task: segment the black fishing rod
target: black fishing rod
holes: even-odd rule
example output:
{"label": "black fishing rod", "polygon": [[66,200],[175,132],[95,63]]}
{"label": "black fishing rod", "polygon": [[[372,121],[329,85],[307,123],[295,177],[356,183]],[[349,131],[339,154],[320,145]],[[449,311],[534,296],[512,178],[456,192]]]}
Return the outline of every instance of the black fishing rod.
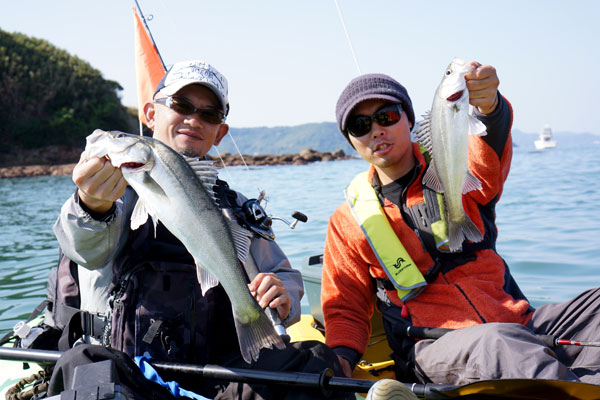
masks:
{"label": "black fishing rod", "polygon": [[[394,326],[393,331],[395,335],[423,339],[438,339],[447,333],[455,331],[455,329],[423,327],[413,326],[399,323]],[[596,341],[584,341],[564,339],[559,338],[554,335],[539,335],[538,333],[537,338],[548,347],[554,348],[560,345],[591,346],[589,347],[600,347],[600,342]]]}
{"label": "black fishing rod", "polygon": [[[292,372],[281,372],[235,368],[228,368],[215,365],[196,365],[170,362],[153,361],[149,363],[160,373],[193,375],[202,378],[247,383],[278,385],[299,389],[318,390],[327,395],[334,391],[342,391],[358,393],[366,393],[376,381],[350,378],[334,377],[332,369],[326,369],[320,373]],[[0,359],[24,362],[34,362],[44,364],[55,364],[63,353],[59,351],[0,347]],[[456,388],[455,386],[431,384],[418,384],[404,383],[408,388],[419,397],[427,399],[447,399],[441,392]]]}
{"label": "black fishing rod", "polygon": [[[600,386],[586,383],[566,381],[538,379],[501,379],[480,381],[460,386],[434,384],[402,383],[419,398],[434,400],[465,397],[483,399],[512,399],[545,400],[552,398],[587,400],[598,400],[600,396]],[[250,383],[284,385],[292,389],[303,389],[318,390],[325,394],[335,391],[366,393],[376,381],[348,378],[334,377],[332,371],[328,369],[320,373],[280,372],[227,368],[214,365],[195,365],[164,362],[152,362],[153,367],[159,372],[182,374],[191,374],[202,378]],[[51,364],[56,363],[63,352],[55,351],[0,347],[0,359]]]}

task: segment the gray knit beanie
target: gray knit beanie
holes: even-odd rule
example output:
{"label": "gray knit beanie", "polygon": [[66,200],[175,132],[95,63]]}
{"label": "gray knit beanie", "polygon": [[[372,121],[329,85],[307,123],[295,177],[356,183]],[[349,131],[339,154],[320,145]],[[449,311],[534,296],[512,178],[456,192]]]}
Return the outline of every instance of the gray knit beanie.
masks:
{"label": "gray knit beanie", "polygon": [[391,101],[395,104],[401,104],[402,108],[405,112],[410,122],[414,127],[415,118],[411,100],[406,89],[402,85],[392,78],[384,74],[365,74],[353,79],[345,88],[339,98],[336,107],[336,117],[339,130],[348,138],[348,134],[346,130],[346,124],[348,117],[356,106],[361,102],[371,99],[378,99]]}

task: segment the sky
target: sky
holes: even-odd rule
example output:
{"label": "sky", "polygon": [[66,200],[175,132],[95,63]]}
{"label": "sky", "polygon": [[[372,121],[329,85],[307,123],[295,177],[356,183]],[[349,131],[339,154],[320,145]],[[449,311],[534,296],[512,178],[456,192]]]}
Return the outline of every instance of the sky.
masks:
{"label": "sky", "polygon": [[[445,68],[455,56],[495,66],[500,80],[499,90],[512,104],[514,111],[514,128],[531,133],[538,132],[548,123],[555,132],[600,133],[600,114],[598,96],[600,86],[600,1],[549,1],[535,0],[469,1],[337,0],[253,0],[209,1],[197,0],[138,0],[166,66],[178,61],[200,59],[209,62],[228,78],[231,109],[228,122],[231,127],[290,126],[314,122],[335,121],[335,106],[338,96],[350,80],[362,73],[385,73],[394,77],[408,89],[417,117],[428,110]],[[124,105],[137,106],[133,49],[134,39],[133,0],[19,0],[0,0],[0,29],[42,39],[84,60],[102,72],[104,78],[118,82],[124,88],[120,94]]]}

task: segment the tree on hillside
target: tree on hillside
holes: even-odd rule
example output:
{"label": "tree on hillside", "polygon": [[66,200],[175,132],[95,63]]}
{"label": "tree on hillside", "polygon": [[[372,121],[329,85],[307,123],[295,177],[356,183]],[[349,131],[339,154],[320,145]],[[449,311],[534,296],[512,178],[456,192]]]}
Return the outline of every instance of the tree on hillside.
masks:
{"label": "tree on hillside", "polygon": [[91,67],[88,63],[57,48],[44,40],[32,38],[19,33],[10,33],[0,30],[0,111],[0,147],[0,151],[7,151],[14,145],[26,148],[36,148],[48,145],[69,145],[82,146],[84,137],[97,128],[112,130],[133,131],[132,122],[121,102],[118,93],[122,88],[117,82],[104,79],[99,71]]}

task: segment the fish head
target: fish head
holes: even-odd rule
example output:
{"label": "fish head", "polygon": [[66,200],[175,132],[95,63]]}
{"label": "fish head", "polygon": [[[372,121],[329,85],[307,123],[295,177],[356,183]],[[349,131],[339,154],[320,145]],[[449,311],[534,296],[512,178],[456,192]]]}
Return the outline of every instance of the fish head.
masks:
{"label": "fish head", "polygon": [[469,64],[463,60],[455,57],[445,70],[443,79],[438,89],[438,96],[442,98],[445,101],[455,103],[461,100],[466,100],[468,103],[468,93],[465,79],[465,75],[474,69],[474,66]]}
{"label": "fish head", "polygon": [[111,162],[114,167],[131,170],[142,171],[147,171],[152,169],[154,162],[153,152],[151,144],[152,139],[141,136],[129,134],[117,131],[104,131],[97,128],[93,133],[86,138],[86,147],[82,158],[87,159],[94,157],[107,157]]}

